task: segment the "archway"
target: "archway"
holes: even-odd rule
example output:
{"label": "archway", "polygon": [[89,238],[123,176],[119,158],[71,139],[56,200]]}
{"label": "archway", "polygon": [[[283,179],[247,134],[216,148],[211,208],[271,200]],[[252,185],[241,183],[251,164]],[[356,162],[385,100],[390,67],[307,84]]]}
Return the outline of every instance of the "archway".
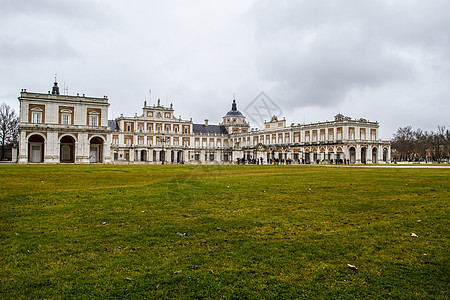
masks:
{"label": "archway", "polygon": [[305,151],[305,162],[304,160],[305,164],[310,164],[310,153],[308,149],[306,153]]}
{"label": "archway", "polygon": [[362,147],[361,150],[361,163],[366,164],[366,160],[367,160],[366,156],[367,152],[367,148],[366,147]]}
{"label": "archway", "polygon": [[28,162],[33,163],[40,163],[44,162],[44,144],[45,140],[43,136],[36,134],[32,134],[28,139]]}
{"label": "archway", "polygon": [[101,163],[103,160],[103,139],[102,139],[99,137],[93,137],[90,141],[90,157],[89,159],[90,163]]}
{"label": "archway", "polygon": [[374,163],[374,164],[378,163],[378,149],[377,147],[373,147],[372,152],[372,163]]}
{"label": "archway", "polygon": [[383,151],[383,162],[387,162],[387,159],[388,155],[386,154],[388,154],[387,150],[388,152],[387,148],[384,148]]}
{"label": "archway", "polygon": [[60,163],[74,163],[75,161],[75,141],[73,137],[66,135],[67,136],[63,136],[60,140]]}
{"label": "archway", "polygon": [[177,162],[179,163],[183,163],[184,161],[184,157],[182,149],[181,151],[180,149],[177,153]]}
{"label": "archway", "polygon": [[165,155],[165,150],[163,150],[159,152],[159,161],[163,162],[161,163],[164,164],[165,162],[165,157],[166,153]]}
{"label": "archway", "polygon": [[351,164],[352,164],[356,163],[356,151],[354,147],[350,147],[349,150],[350,155],[350,159],[349,159]]}
{"label": "archway", "polygon": [[141,157],[140,155],[141,161],[147,161],[147,151],[145,150],[141,150]]}

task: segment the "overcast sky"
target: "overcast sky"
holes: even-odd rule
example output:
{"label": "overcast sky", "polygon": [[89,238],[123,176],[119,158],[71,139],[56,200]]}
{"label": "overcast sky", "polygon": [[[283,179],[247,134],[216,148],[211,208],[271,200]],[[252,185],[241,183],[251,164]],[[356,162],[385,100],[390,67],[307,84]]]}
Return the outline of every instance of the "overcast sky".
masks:
{"label": "overcast sky", "polygon": [[[409,125],[426,130],[436,130],[438,125],[450,125],[450,0],[429,0],[425,1],[405,0],[280,1],[264,0],[191,1],[85,0],[0,0],[0,102],[6,102],[18,111],[18,97],[21,89],[45,93],[50,90],[56,73],[62,91],[65,85],[72,96],[78,93],[96,97],[108,96],[110,101],[110,120],[122,113],[128,117],[141,112],[144,100],[149,101],[151,88],[151,102],[174,103],[175,115],[201,124],[206,118],[213,124],[218,124],[229,109],[235,92],[238,108],[245,114],[264,113],[263,102],[275,109],[270,112],[286,118],[288,124],[331,120],[338,112],[353,118],[363,118],[380,123],[381,138],[390,139],[397,128]],[[264,97],[255,99],[263,91]]]}

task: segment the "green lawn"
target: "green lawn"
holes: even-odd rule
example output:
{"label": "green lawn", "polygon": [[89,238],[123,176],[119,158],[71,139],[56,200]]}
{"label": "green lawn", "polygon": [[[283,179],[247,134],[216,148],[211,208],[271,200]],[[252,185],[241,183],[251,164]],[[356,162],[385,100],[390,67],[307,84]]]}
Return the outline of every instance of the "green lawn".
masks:
{"label": "green lawn", "polygon": [[[38,298],[178,298],[274,299],[287,298],[361,298],[440,299],[449,298],[449,227],[450,169],[420,169],[292,166],[203,166],[53,165],[1,165],[0,170],[0,299]],[[356,266],[357,270],[350,269],[347,264]]]}

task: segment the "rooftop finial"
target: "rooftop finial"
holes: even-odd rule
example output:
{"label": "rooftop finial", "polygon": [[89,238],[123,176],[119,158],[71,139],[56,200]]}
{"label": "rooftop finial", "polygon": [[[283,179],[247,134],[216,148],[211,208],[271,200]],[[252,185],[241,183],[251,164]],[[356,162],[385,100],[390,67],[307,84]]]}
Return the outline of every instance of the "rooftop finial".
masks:
{"label": "rooftop finial", "polygon": [[233,96],[232,110],[235,110],[233,111],[237,110],[236,100],[235,99],[235,95],[233,95]]}
{"label": "rooftop finial", "polygon": [[59,89],[57,81],[57,75],[55,72],[55,79],[54,86],[52,88],[52,94],[56,95],[60,95]]}

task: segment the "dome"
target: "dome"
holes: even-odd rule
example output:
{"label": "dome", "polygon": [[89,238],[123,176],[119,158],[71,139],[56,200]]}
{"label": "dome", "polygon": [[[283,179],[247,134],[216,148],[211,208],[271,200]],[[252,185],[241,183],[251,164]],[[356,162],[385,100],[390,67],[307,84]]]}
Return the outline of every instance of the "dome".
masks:
{"label": "dome", "polygon": [[234,100],[233,99],[232,108],[229,112],[228,110],[227,114],[223,117],[244,117],[242,113],[238,110],[237,109],[236,101]]}
{"label": "dome", "polygon": [[223,117],[244,117],[242,113],[240,111],[236,110],[231,110]]}

